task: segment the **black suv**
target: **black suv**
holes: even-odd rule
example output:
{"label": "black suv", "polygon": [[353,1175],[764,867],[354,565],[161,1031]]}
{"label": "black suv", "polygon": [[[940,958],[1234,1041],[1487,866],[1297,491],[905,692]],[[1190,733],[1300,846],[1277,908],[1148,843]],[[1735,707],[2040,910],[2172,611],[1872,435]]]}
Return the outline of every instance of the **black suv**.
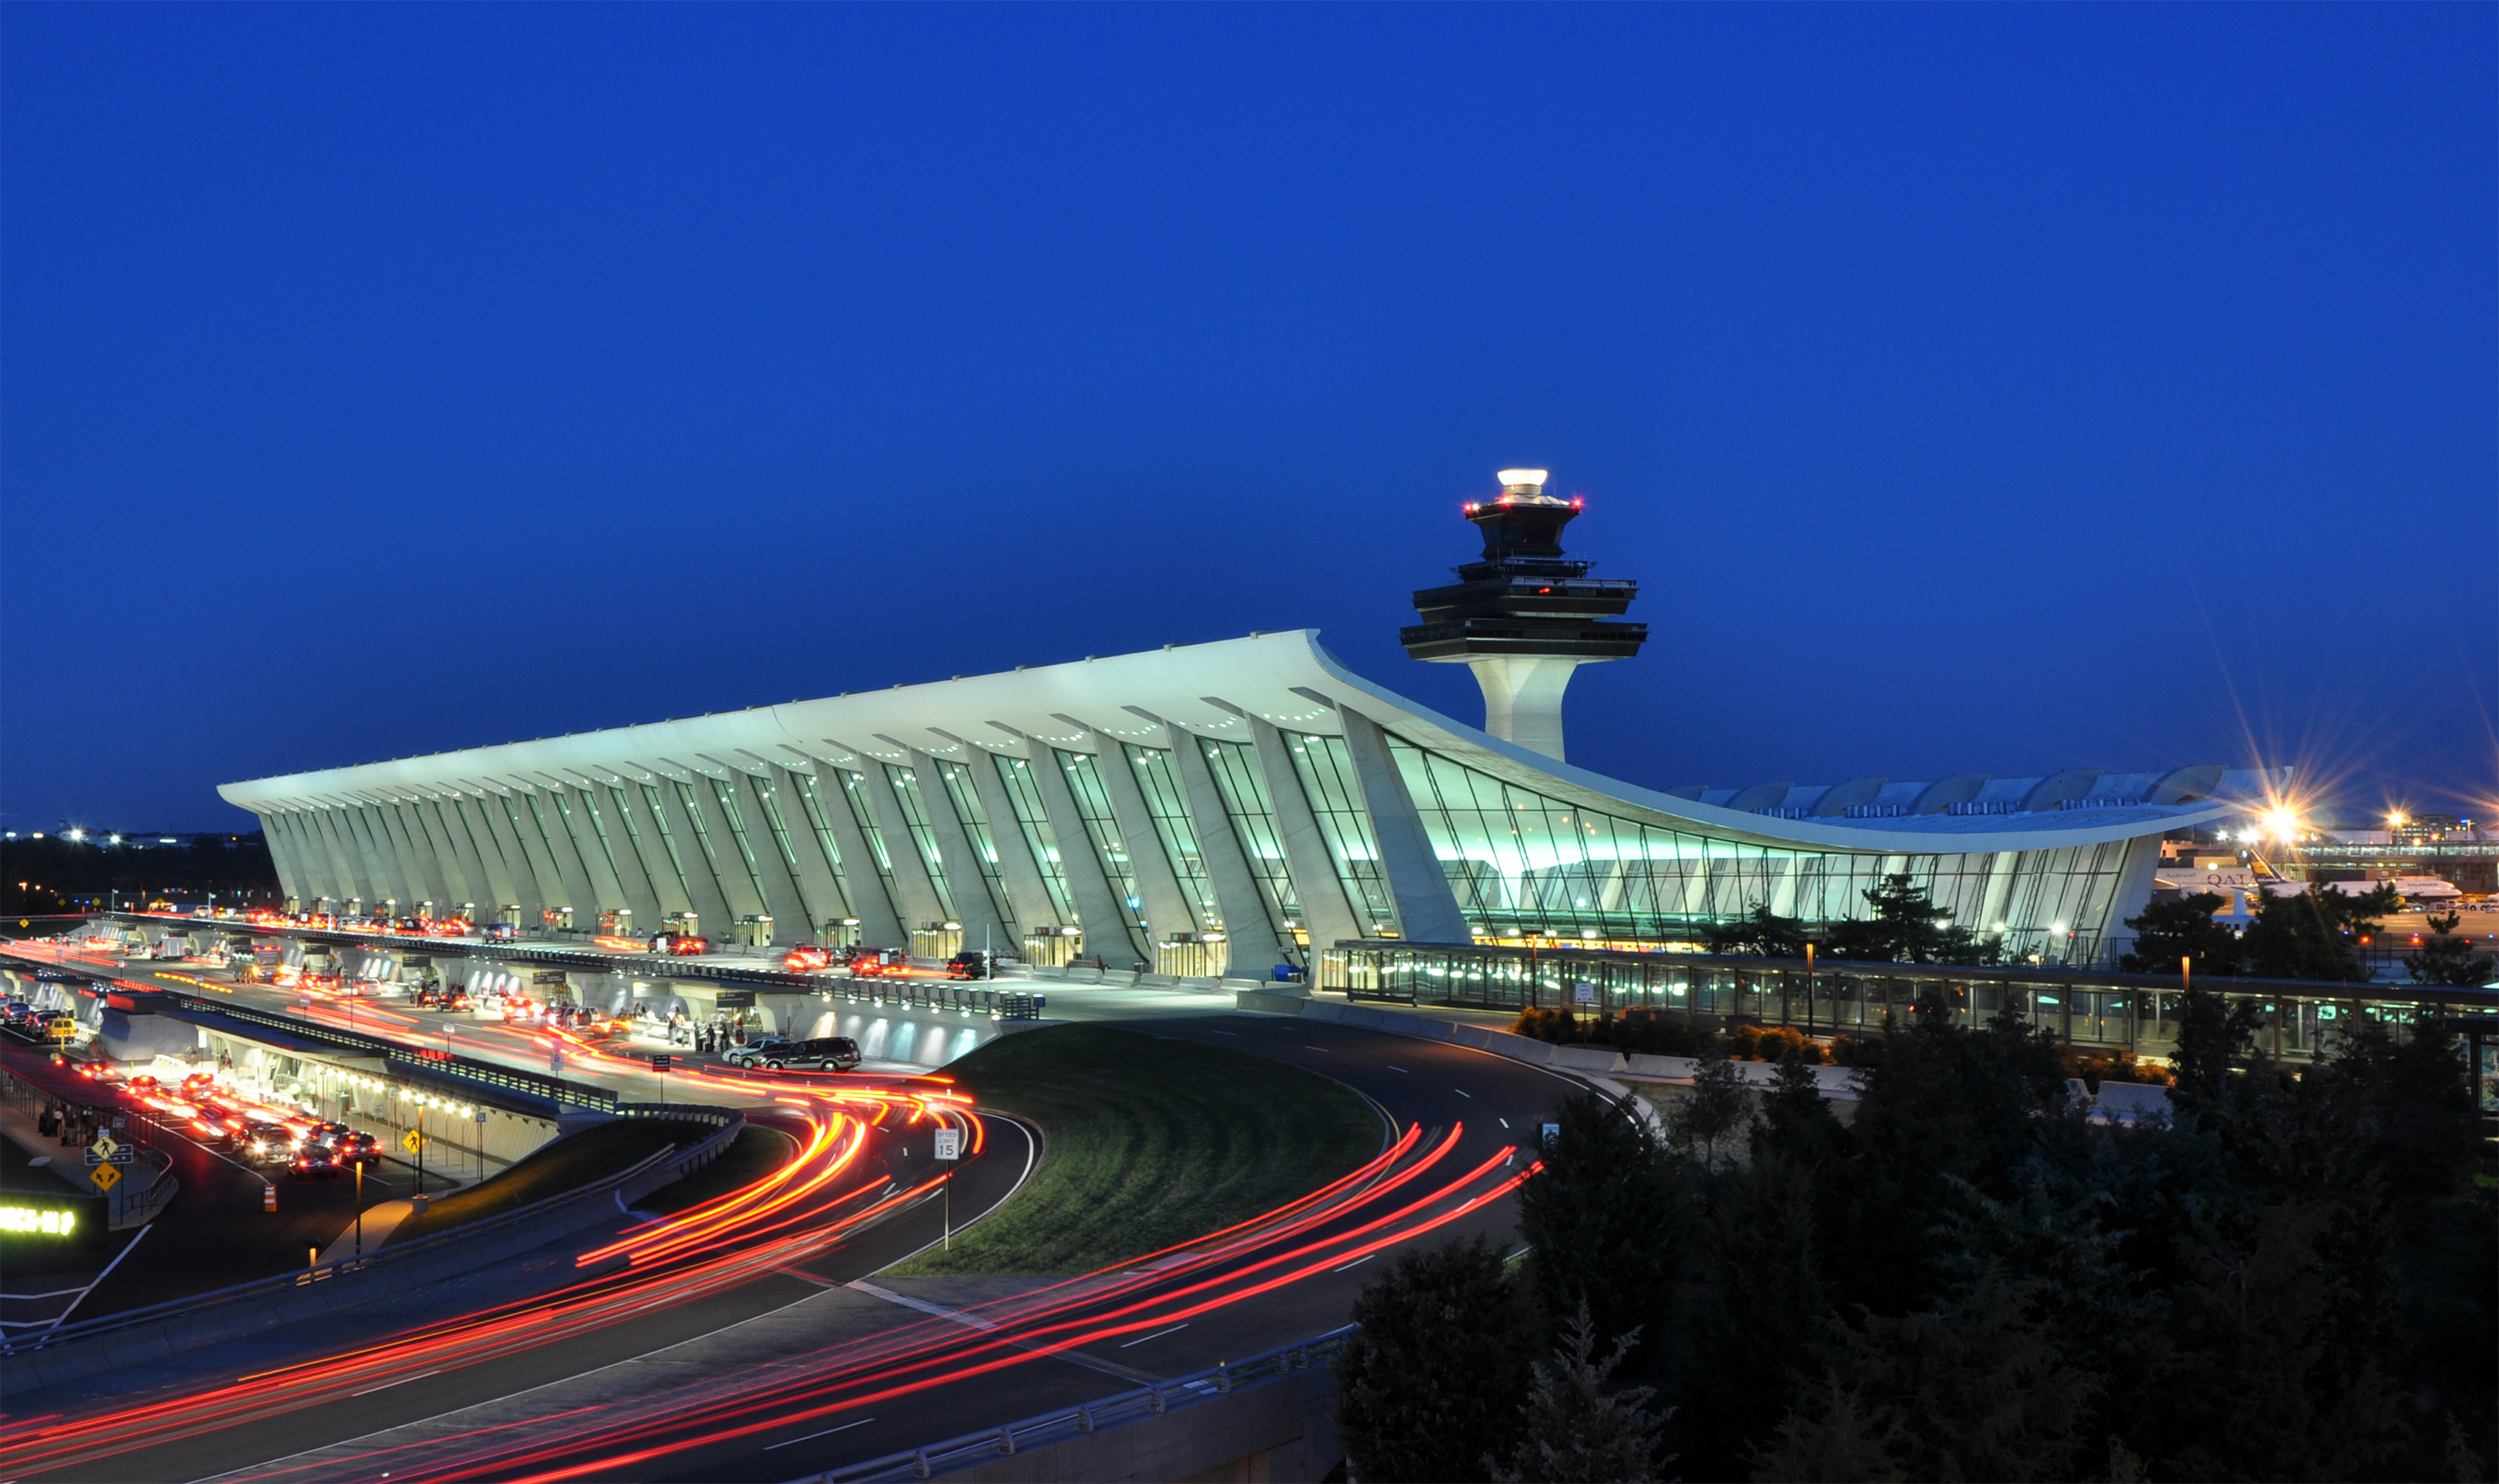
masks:
{"label": "black suv", "polygon": [[993,955],[977,951],[964,951],[950,957],[945,966],[950,978],[959,980],[987,980],[994,977]]}
{"label": "black suv", "polygon": [[769,1040],[731,1049],[727,1058],[733,1064],[778,1070],[794,1067],[841,1072],[851,1071],[860,1064],[861,1056],[856,1042],[843,1036],[795,1041]]}

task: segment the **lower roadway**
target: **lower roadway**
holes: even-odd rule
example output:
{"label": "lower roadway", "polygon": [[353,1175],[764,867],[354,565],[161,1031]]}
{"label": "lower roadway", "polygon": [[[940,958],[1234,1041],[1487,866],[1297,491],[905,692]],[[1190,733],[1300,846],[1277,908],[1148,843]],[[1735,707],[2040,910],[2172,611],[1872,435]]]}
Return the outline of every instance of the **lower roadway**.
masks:
{"label": "lower roadway", "polygon": [[[1515,1218],[1506,1190],[1524,1171],[1533,1129],[1571,1083],[1556,1074],[1462,1048],[1280,1017],[1227,1015],[1138,1022],[1134,1028],[1275,1057],[1339,1080],[1384,1111],[1386,1154],[1359,1182],[1236,1236],[1069,1285],[957,1279],[895,1280],[883,1296],[849,1286],[936,1240],[941,1211],[925,1194],[877,1221],[731,1282],[650,1282],[634,1307],[579,1332],[552,1332],[475,1358],[441,1355],[421,1340],[376,1350],[334,1396],[317,1367],[227,1415],[203,1399],[271,1358],[166,1377],[147,1401],[126,1393],[99,1408],[67,1397],[12,1399],[13,1425],[0,1464],[11,1477],[78,1479],[521,1477],[550,1469],[658,1479],[792,1478],[1019,1419],[1304,1339],[1344,1324],[1355,1292],[1401,1244],[1481,1231],[1507,1242]],[[1023,1134],[992,1115],[983,1155],[961,1170],[954,1199],[958,1222],[1004,1197],[1024,1173]],[[908,1190],[925,1177],[925,1131],[880,1142],[887,1174]],[[40,1456],[70,1423],[83,1423],[74,1451]],[[428,1309],[405,1305],[377,1320],[414,1327]],[[898,1296],[958,1312],[938,1318],[892,1302]],[[312,1337],[307,1350],[325,1350],[365,1337]]]}

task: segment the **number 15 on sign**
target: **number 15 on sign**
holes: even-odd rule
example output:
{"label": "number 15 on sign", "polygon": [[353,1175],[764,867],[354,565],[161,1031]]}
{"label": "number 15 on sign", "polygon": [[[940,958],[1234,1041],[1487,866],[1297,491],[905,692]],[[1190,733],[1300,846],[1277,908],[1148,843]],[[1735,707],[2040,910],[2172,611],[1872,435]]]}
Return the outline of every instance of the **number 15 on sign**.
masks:
{"label": "number 15 on sign", "polygon": [[[960,1160],[962,1132],[957,1129],[943,1128],[935,1131],[933,1153],[936,1161],[952,1163]],[[943,1178],[941,1186],[941,1199],[943,1206],[943,1242],[945,1250],[951,1250],[951,1171]]]}

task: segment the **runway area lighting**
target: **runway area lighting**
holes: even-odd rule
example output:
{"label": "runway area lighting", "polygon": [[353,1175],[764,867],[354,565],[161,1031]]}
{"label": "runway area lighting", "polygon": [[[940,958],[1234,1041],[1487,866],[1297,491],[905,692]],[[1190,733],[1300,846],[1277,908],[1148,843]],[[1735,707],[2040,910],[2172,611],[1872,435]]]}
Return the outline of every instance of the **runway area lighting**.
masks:
{"label": "runway area lighting", "polygon": [[2296,814],[2288,808],[2277,808],[2268,812],[2263,821],[2268,833],[2279,840],[2288,842],[2295,838],[2300,826]]}

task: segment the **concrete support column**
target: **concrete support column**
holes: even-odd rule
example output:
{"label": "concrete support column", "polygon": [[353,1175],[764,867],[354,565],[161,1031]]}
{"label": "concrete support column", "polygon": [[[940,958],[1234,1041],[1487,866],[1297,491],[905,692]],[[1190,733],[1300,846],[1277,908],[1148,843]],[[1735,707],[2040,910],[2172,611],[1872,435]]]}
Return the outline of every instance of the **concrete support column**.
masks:
{"label": "concrete support column", "polygon": [[536,785],[515,792],[514,801],[523,813],[524,823],[534,826],[563,887],[562,904],[570,906],[574,928],[595,928],[597,908],[601,904],[594,874],[572,834],[562,800],[545,786]]}
{"label": "concrete support column", "polygon": [[[851,808],[848,791],[851,772],[828,762],[820,762],[815,775],[817,798],[843,859],[844,871],[851,889],[851,916],[859,918],[861,943],[867,946],[906,948],[909,940],[903,922],[903,907],[893,899],[877,868],[877,858]],[[872,786],[864,777],[859,784],[863,792]]]}
{"label": "concrete support column", "polygon": [[1213,882],[1226,929],[1228,977],[1265,979],[1271,965],[1285,960],[1278,934],[1196,736],[1167,724],[1165,729],[1174,738],[1173,766],[1182,785],[1199,850]]}
{"label": "concrete support column", "polygon": [[[736,914],[704,851],[693,819],[686,812],[682,795],[671,778],[663,772],[656,788],[664,816],[671,832],[692,905],[705,936],[722,937],[734,927]],[[705,785],[694,784],[698,803]]]}
{"label": "concrete support column", "polygon": [[302,849],[289,827],[292,816],[282,812],[259,814],[265,841],[271,853],[274,868],[279,879],[281,896],[303,898],[308,878],[302,857]]}
{"label": "concrete support column", "polygon": [[785,945],[807,941],[815,936],[816,908],[803,893],[793,870],[782,855],[754,777],[742,771],[732,771],[729,779],[741,822],[746,825],[748,842],[755,855],[755,871],[762,881],[765,901],[774,922],[774,943]]}
{"label": "concrete support column", "polygon": [[338,869],[338,878],[346,888],[345,897],[366,898],[373,889],[370,868],[364,863],[342,807],[333,803],[324,803],[317,817],[317,823],[327,838]]}
{"label": "concrete support column", "polygon": [[904,813],[891,776],[885,772],[882,760],[862,753],[861,789],[887,846],[906,927],[915,928],[949,919]]}
{"label": "concrete support column", "polygon": [[1022,940],[1013,919],[1000,917],[982,867],[977,846],[962,825],[937,760],[923,751],[907,750],[941,860],[953,890],[966,948],[977,948],[986,940],[994,950],[1013,952]]}
{"label": "concrete support column", "polygon": [[1256,717],[1249,717],[1253,751],[1273,808],[1314,957],[1340,940],[1367,936],[1367,928],[1357,921],[1326,839],[1319,827],[1283,737],[1278,728]]}
{"label": "concrete support column", "polygon": [[429,900],[439,901],[445,894],[431,846],[411,836],[404,805],[394,798],[377,803],[374,807],[392,843],[394,854],[401,862],[404,881],[417,893],[411,898],[403,898],[403,908],[412,914],[417,905]]}
{"label": "concrete support column", "polygon": [[503,905],[518,904],[523,926],[535,929],[551,898],[543,883],[553,875],[550,867],[538,858],[544,852],[529,852],[522,838],[516,834],[505,797],[489,789],[474,800],[474,816],[483,822],[503,861],[510,894],[492,908],[481,903],[481,911],[492,913]]}
{"label": "concrete support column", "polygon": [[584,821],[594,831],[601,831],[621,896],[617,904],[633,910],[634,933],[644,936],[657,931],[665,914],[662,895],[650,877],[649,867],[635,849],[635,824],[620,815],[615,792],[607,786],[594,780],[585,787],[597,815]]}
{"label": "concrete support column", "polygon": [[1340,707],[1340,715],[1404,935],[1411,942],[1470,945],[1474,938],[1379,725],[1361,714]]}
{"label": "concrete support column", "polygon": [[375,839],[373,823],[361,803],[350,802],[341,805],[338,816],[343,832],[354,853],[352,859],[361,866],[358,877],[370,888],[363,894],[367,912],[374,911],[381,900],[402,895],[402,888]]}
{"label": "concrete support column", "polygon": [[587,878],[591,905],[576,908],[575,927],[596,932],[599,911],[633,906],[609,842],[602,837],[577,789],[568,783],[550,783],[544,791],[550,823],[558,822],[568,837],[568,849]]}
{"label": "concrete support column", "polygon": [[524,903],[522,880],[527,870],[514,871],[502,837],[506,832],[493,817],[498,809],[491,798],[475,792],[454,795],[446,805],[452,822],[465,830],[479,862],[480,874],[475,883],[483,893],[476,900],[480,922],[495,920],[501,907],[507,903]]}
{"label": "concrete support column", "polygon": [[1088,954],[1099,954],[1109,964],[1118,964],[1120,945],[1151,965],[1152,950],[1133,925],[1133,915],[1125,907],[1117,884],[1109,878],[1090,831],[1085,825],[1055,750],[1046,742],[1031,739],[1033,780],[1055,837]]}
{"label": "concrete support column", "polygon": [[1200,932],[1205,926],[1188,895],[1180,885],[1163,841],[1155,827],[1131,762],[1117,738],[1095,728],[1092,734],[1102,750],[1094,757],[1145,906],[1145,915],[1154,942],[1168,941],[1175,932]]}
{"label": "concrete support column", "polygon": [[1069,926],[1062,921],[998,771],[996,757],[975,747],[966,764],[999,855],[1000,866],[1017,921],[1028,932],[1040,926]]}
{"label": "concrete support column", "polygon": [[1474,659],[1467,661],[1485,696],[1486,709],[1485,732],[1560,760],[1565,759],[1562,697],[1575,668],[1588,660],[1548,656],[1509,656]]}
{"label": "concrete support column", "polygon": [[[860,889],[846,859],[840,878],[835,875],[832,862],[828,858],[801,795],[800,775],[792,769],[773,763],[768,780],[757,783],[756,788],[771,787],[797,863],[794,886],[816,919],[808,924],[809,936],[821,938],[823,923],[856,916],[850,896]],[[808,774],[806,785],[817,789],[819,807],[843,808],[841,799],[826,797],[814,774]],[[851,891],[841,889],[846,881]]]}
{"label": "concrete support column", "polygon": [[467,858],[450,836],[435,801],[431,799],[419,799],[405,805],[406,813],[428,846],[438,863],[445,894],[438,900],[438,910],[445,914],[456,911],[460,903],[477,899]]}

